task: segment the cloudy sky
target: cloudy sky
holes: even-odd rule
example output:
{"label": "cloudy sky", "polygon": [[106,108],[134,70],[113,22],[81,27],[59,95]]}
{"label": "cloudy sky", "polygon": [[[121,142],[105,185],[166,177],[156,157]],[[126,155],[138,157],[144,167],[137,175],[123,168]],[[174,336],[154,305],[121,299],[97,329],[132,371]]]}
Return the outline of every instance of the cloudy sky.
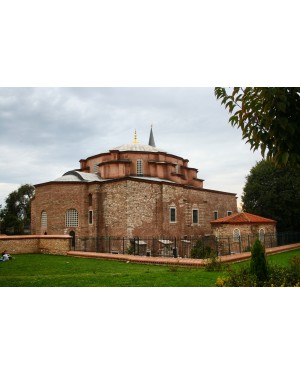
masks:
{"label": "cloudy sky", "polygon": [[131,143],[136,129],[140,143],[148,144],[151,123],[152,124],[157,147],[161,148],[170,153],[189,159],[189,165],[198,169],[198,177],[205,179],[205,188],[234,192],[240,199],[245,178],[251,167],[261,158],[259,152],[253,153],[241,138],[241,131],[228,125],[228,113],[215,98],[213,88],[0,88],[0,95],[0,167],[2,172],[0,178],[0,204],[4,202],[6,196],[20,185],[26,183],[35,184],[53,180],[69,170],[79,168],[79,160],[102,152],[125,143]]}

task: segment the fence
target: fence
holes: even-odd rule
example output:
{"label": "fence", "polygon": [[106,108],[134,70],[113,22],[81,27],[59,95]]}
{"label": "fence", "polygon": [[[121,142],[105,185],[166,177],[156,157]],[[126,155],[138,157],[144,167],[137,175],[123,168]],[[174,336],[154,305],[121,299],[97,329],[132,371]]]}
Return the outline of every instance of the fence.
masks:
{"label": "fence", "polygon": [[[249,251],[257,237],[256,235],[249,235],[240,237],[219,237],[211,236],[191,237],[187,236],[181,237],[137,237],[133,238],[121,237],[76,237],[74,250],[105,253],[126,254],[149,256],[180,257],[185,258],[202,258],[207,256],[208,254],[213,253],[220,255],[227,255]],[[294,233],[279,233],[272,235],[263,235],[260,239],[266,248],[270,248],[300,242],[300,232]]]}

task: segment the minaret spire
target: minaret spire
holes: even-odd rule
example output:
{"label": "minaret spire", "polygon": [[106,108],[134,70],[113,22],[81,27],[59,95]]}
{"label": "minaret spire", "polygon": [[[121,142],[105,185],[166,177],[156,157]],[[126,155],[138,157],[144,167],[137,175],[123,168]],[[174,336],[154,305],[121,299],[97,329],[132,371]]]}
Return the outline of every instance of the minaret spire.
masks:
{"label": "minaret spire", "polygon": [[135,129],[134,135],[133,144],[138,144],[139,142],[137,136],[136,131]]}
{"label": "minaret spire", "polygon": [[157,147],[156,146],[154,139],[152,127],[152,123],[151,126],[149,141],[149,145],[153,147]]}

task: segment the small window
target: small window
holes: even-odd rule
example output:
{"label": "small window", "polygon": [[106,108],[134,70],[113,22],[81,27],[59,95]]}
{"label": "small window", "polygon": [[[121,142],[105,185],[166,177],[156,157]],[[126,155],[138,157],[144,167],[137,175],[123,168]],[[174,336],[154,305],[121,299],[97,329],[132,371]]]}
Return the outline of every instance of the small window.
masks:
{"label": "small window", "polygon": [[170,210],[170,221],[171,223],[175,223],[176,221],[176,209],[175,207],[171,207]]}
{"label": "small window", "polygon": [[68,209],[65,216],[65,226],[68,227],[78,227],[78,213],[76,209]]}
{"label": "small window", "polygon": [[93,173],[97,174],[98,172],[98,163],[94,163],[93,168]]}
{"label": "small window", "polygon": [[265,231],[262,227],[260,230],[259,228],[259,240],[262,242],[264,242],[265,236]]}
{"label": "small window", "polygon": [[89,210],[89,216],[88,214],[89,220],[89,224],[92,225],[93,223],[93,211],[91,210]]}
{"label": "small window", "polygon": [[232,215],[232,211],[227,211],[227,216],[231,216]]}
{"label": "small window", "polygon": [[234,228],[233,235],[233,241],[235,242],[239,242],[240,240],[240,231],[237,227],[235,230]]}
{"label": "small window", "polygon": [[193,209],[192,212],[192,223],[194,224],[198,224],[199,222],[199,210],[197,209]]}
{"label": "small window", "polygon": [[47,229],[47,215],[46,211],[42,211],[41,216],[41,228],[46,229]]}
{"label": "small window", "polygon": [[89,206],[92,206],[92,202],[93,198],[92,200],[92,194],[89,194],[88,196]]}
{"label": "small window", "polygon": [[143,176],[143,160],[137,160],[136,164],[137,174],[138,175]]}
{"label": "small window", "polygon": [[213,212],[214,220],[216,220],[218,219],[218,211],[215,211]]}

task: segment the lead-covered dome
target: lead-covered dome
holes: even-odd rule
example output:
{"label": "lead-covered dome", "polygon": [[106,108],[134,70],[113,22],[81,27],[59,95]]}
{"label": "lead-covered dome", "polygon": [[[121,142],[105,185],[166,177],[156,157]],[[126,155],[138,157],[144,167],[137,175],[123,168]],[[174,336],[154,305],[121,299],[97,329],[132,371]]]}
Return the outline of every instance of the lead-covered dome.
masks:
{"label": "lead-covered dome", "polygon": [[140,144],[125,144],[111,149],[110,151],[115,151],[113,150],[122,151],[128,151],[147,152],[165,152],[165,151],[153,146]]}

